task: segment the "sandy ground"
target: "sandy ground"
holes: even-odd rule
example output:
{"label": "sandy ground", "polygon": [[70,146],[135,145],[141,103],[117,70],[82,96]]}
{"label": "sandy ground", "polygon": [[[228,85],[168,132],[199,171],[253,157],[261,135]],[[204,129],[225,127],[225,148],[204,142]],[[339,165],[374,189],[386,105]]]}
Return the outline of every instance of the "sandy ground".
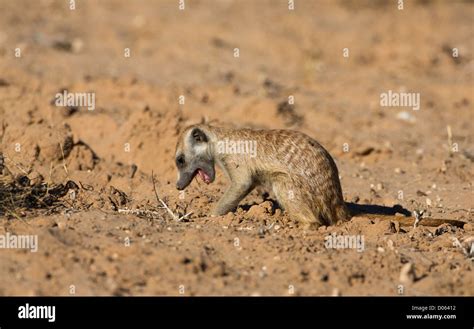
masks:
{"label": "sandy ground", "polygon": [[[0,295],[431,295],[474,295],[473,262],[453,240],[468,249],[474,238],[473,185],[474,178],[473,79],[474,6],[472,1],[406,1],[404,10],[398,10],[394,1],[296,1],[294,12],[289,10],[287,1],[186,1],[186,10],[178,11],[178,1],[77,1],[76,10],[70,10],[68,1],[0,0],[0,149],[13,176],[26,175],[34,181],[57,184],[72,180],[80,187],[77,193],[69,192],[58,206],[45,209],[20,209],[0,215],[0,234],[38,235],[38,251],[0,249]],[[228,183],[220,171],[214,184],[206,185],[196,179],[182,195],[175,188],[174,148],[179,130],[202,120],[225,126],[298,129],[317,139],[336,158],[346,201],[355,203],[391,207],[397,204],[410,211],[424,209],[433,217],[465,220],[465,227],[398,227],[395,222],[359,217],[341,225],[305,231],[260,192],[253,192],[235,213],[212,219],[207,214]],[[56,107],[53,102],[56,93],[65,89],[70,92],[95,92],[95,109]],[[381,107],[380,94],[388,91],[420,93],[421,108],[417,112],[407,107]],[[351,249],[327,249],[324,239],[332,234],[363,236],[366,247],[361,252]],[[158,195],[178,216],[193,212],[182,221],[175,220],[156,200],[152,182],[153,171]],[[295,106],[282,106],[293,95]],[[349,57],[343,57],[343,48],[349,48]],[[452,57],[452,48],[457,48],[459,57]]]}

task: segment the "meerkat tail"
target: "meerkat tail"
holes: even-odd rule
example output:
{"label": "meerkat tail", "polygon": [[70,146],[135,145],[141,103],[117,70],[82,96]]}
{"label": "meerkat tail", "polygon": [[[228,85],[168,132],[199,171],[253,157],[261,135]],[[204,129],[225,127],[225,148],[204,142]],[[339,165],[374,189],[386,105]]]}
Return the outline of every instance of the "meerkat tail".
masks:
{"label": "meerkat tail", "polygon": [[[407,217],[391,215],[379,214],[368,214],[358,213],[353,217],[366,217],[371,219],[395,221],[399,222],[401,226],[414,226],[415,222],[415,217]],[[459,220],[445,219],[422,217],[417,224],[417,225],[433,227],[439,226],[443,224],[450,224],[450,225],[462,228],[467,223]]]}

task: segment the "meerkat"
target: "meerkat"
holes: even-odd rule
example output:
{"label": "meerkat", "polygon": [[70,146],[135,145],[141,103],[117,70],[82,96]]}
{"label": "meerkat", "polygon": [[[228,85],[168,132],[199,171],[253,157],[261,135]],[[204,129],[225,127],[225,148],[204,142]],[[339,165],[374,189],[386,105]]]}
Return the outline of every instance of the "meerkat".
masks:
{"label": "meerkat", "polygon": [[[211,216],[221,216],[236,209],[241,200],[257,186],[262,186],[273,193],[280,206],[292,217],[307,227],[318,227],[322,225],[331,225],[351,219],[351,215],[344,200],[337,166],[328,151],[314,139],[301,132],[288,130],[242,129],[222,128],[204,124],[188,126],[180,135],[176,147],[175,160],[178,171],[177,190],[184,190],[197,175],[208,185],[215,180],[215,165],[219,166],[230,180],[230,185],[211,211]],[[431,220],[423,222],[435,227],[450,220]],[[394,218],[402,224],[408,224],[407,220],[397,216],[384,216]],[[415,221],[412,217],[410,225]]]}

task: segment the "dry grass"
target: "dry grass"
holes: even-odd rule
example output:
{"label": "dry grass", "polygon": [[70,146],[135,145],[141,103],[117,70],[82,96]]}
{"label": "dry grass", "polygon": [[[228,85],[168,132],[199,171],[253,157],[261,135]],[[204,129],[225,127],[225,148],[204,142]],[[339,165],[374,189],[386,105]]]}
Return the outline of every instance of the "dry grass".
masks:
{"label": "dry grass", "polygon": [[73,181],[69,181],[65,184],[49,185],[42,180],[43,179],[32,182],[28,176],[22,174],[16,177],[12,176],[6,167],[2,166],[0,173],[0,215],[4,215],[16,217],[33,209],[43,209],[52,210],[63,204],[60,199],[66,195],[70,189],[77,191],[78,187]]}

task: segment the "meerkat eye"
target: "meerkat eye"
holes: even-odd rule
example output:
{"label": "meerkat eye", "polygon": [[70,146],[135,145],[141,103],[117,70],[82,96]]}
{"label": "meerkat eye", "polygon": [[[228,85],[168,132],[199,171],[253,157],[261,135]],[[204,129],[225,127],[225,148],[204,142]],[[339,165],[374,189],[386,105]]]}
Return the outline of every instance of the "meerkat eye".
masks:
{"label": "meerkat eye", "polygon": [[203,131],[199,129],[194,129],[192,133],[192,136],[195,142],[207,142],[207,137]]}
{"label": "meerkat eye", "polygon": [[184,166],[185,162],[185,158],[183,154],[179,155],[176,159],[176,163],[178,167],[180,167]]}

